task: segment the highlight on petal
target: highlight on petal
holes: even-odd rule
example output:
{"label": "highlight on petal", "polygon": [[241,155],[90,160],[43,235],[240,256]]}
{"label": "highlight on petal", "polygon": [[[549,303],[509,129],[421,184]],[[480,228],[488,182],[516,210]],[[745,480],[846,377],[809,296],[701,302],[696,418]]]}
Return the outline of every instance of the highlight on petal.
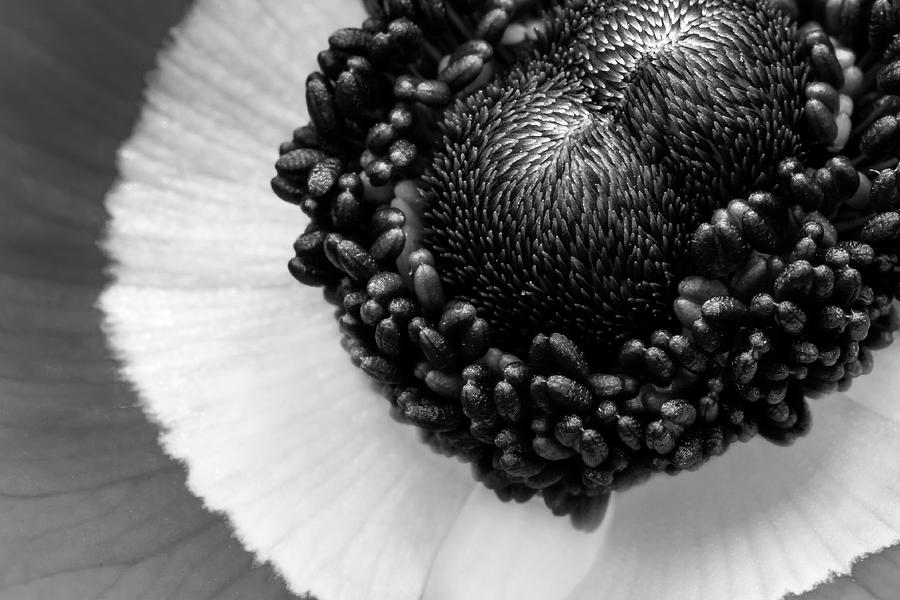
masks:
{"label": "highlight on petal", "polygon": [[361,7],[351,0],[296,4],[287,12],[282,2],[200,1],[175,33],[175,43],[161,57],[137,131],[121,152],[121,182],[107,200],[111,221],[105,247],[114,262],[114,282],[102,299],[110,336],[149,413],[162,425],[166,450],[188,465],[189,485],[212,509],[226,512],[245,546],[278,566],[296,592],[310,591],[325,600],[340,598],[418,598],[433,558],[472,488],[466,467],[428,452],[411,429],[399,427],[388,416],[388,405],[349,363],[328,305],[313,291],[299,289],[285,271],[293,233],[303,228],[302,214],[273,201],[267,185],[277,141],[303,117],[303,82],[328,34],[343,23],[362,19]]}
{"label": "highlight on petal", "polygon": [[564,598],[588,572],[603,544],[610,523],[615,517],[609,511],[599,530],[588,532],[571,530],[568,520],[553,516],[538,498],[521,504],[500,503],[494,494],[482,486],[476,486],[444,544],[432,570],[424,597],[428,600],[453,600],[461,598],[489,598],[499,600],[540,600]]}
{"label": "highlight on petal", "polygon": [[114,151],[130,130],[138,111],[143,80],[169,27],[180,19],[187,3],[181,0],[146,3],[131,0],[99,3],[38,3],[13,0],[0,4],[0,140],[0,540],[0,597],[5,599],[182,598],[290,598],[282,582],[268,565],[260,564],[235,540],[225,519],[211,513],[186,489],[184,470],[160,449],[156,427],[147,421],[131,387],[122,382],[100,326],[102,314],[94,307],[104,282],[105,258],[96,245],[106,219],[101,200],[115,176]]}
{"label": "highlight on petal", "polygon": [[885,401],[895,385],[899,351],[893,347],[876,354],[876,369],[846,395],[836,394],[812,402],[814,424],[809,434],[787,449],[755,441],[739,447],[697,472],[650,482],[616,497],[616,513],[597,561],[572,598],[692,598],[720,597],[753,599],[775,598],[808,590],[837,574],[848,573],[855,560],[900,541],[900,463],[900,407]]}

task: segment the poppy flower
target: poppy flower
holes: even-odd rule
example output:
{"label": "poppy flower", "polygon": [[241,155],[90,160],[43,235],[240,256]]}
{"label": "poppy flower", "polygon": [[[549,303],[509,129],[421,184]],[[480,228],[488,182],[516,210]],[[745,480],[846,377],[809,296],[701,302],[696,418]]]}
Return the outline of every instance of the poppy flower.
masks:
{"label": "poppy flower", "polygon": [[[194,2],[166,45],[162,31],[182,17],[178,2],[149,8],[127,3],[71,8],[8,4],[3,10],[8,62],[3,68],[2,147],[4,152],[3,287],[3,528],[0,588],[8,598],[98,597],[279,598],[309,591],[321,598],[396,597],[716,597],[775,598],[812,589],[808,597],[890,597],[897,585],[897,411],[890,387],[898,358],[891,348],[875,352],[875,369],[848,389],[812,401],[812,430],[785,449],[754,438],[692,473],[652,480],[615,495],[599,529],[581,532],[536,502],[503,503],[471,480],[466,466],[429,452],[412,429],[390,421],[387,405],[341,350],[332,311],[315,290],[299,289],[284,272],[285,248],[307,222],[300,212],[274,202],[267,188],[278,142],[305,118],[304,83],[331,31],[365,18],[357,2],[305,3],[288,11],[281,3]],[[142,101],[139,82],[159,49],[158,62]]]}

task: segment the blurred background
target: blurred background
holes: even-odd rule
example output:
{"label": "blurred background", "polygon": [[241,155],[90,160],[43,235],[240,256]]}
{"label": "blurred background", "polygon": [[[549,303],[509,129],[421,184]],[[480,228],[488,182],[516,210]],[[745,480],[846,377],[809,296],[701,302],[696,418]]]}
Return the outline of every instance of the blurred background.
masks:
{"label": "blurred background", "polygon": [[101,318],[94,305],[105,281],[106,260],[98,245],[106,220],[102,200],[116,177],[115,154],[138,117],[146,77],[171,27],[180,21],[191,5],[187,0],[3,0],[0,4],[0,204],[0,600],[157,599],[291,598],[269,565],[255,566],[252,557],[231,536],[229,525],[186,490],[184,469],[165,456],[156,441],[157,428],[145,418],[130,387],[121,381],[100,328]]}

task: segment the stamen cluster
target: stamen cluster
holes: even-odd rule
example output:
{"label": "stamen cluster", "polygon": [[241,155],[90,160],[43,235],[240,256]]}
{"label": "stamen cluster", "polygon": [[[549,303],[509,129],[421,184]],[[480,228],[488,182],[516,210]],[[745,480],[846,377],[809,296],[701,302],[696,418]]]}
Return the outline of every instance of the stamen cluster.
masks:
{"label": "stamen cluster", "polygon": [[900,18],[890,2],[623,2],[508,0],[369,0],[370,19],[361,27],[336,31],[305,88],[311,121],[282,146],[272,187],[281,198],[300,206],[312,222],[295,243],[289,270],[303,284],[321,286],[335,307],[351,362],[382,384],[396,419],[419,426],[434,449],[471,462],[476,477],[503,498],[521,501],[539,493],[554,512],[578,517],[594,514],[611,491],[626,488],[656,472],[679,473],[723,452],[731,442],[760,435],[785,444],[810,427],[806,397],[842,388],[872,368],[872,350],[890,343],[895,325],[893,302],[899,293],[900,193],[896,155],[899,144]]}

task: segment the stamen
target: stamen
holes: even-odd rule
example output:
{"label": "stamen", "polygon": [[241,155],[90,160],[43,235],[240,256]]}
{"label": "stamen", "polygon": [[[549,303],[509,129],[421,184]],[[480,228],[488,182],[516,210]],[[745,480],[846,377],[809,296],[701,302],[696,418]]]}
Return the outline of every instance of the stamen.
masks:
{"label": "stamen", "polygon": [[689,470],[758,434],[787,445],[810,426],[806,398],[841,389],[873,367],[871,350],[889,343],[897,326],[893,300],[900,294],[900,197],[896,151],[899,147],[900,21],[890,2],[690,1],[633,6],[615,2],[366,0],[371,18],[362,27],[336,31],[306,87],[311,126],[298,128],[281,148],[272,187],[278,196],[301,207],[312,223],[296,242],[288,270],[302,283],[321,286],[335,306],[351,362],[382,383],[396,419],[419,426],[433,449],[471,462],[475,477],[505,499],[525,500],[539,493],[553,513],[573,515],[579,525],[601,513],[609,493],[641,482],[653,473]]}

